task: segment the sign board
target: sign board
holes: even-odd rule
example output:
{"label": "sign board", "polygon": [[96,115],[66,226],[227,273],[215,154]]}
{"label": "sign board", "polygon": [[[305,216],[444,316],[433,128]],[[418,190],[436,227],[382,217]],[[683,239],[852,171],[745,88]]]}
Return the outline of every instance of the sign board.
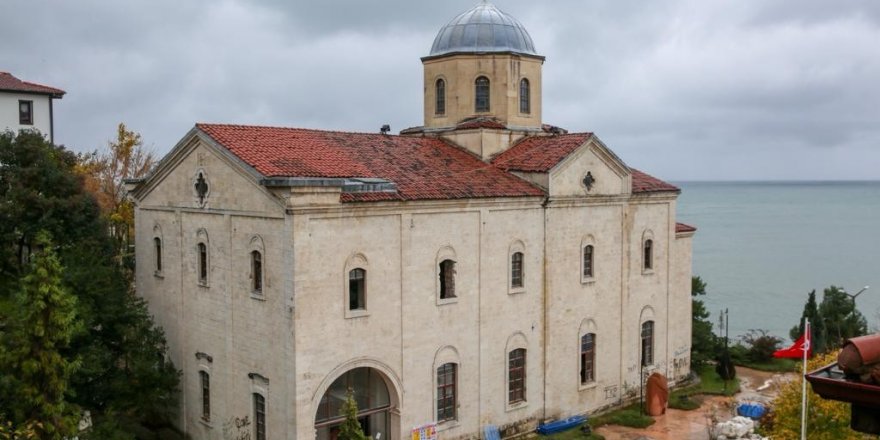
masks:
{"label": "sign board", "polygon": [[413,427],[411,440],[437,440],[437,423],[430,423],[414,428]]}

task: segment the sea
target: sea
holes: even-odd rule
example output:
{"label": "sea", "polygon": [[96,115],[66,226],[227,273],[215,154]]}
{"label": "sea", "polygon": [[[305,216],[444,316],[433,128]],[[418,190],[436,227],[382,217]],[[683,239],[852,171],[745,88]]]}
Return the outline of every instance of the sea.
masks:
{"label": "sea", "polygon": [[693,274],[701,277],[707,284],[707,294],[703,299],[717,328],[719,312],[728,311],[730,338],[740,337],[751,329],[761,329],[790,342],[789,330],[798,323],[809,291],[817,290],[817,301],[821,301],[823,289],[832,285],[842,287],[853,295],[869,285],[856,299],[857,308],[867,318],[869,330],[877,331],[880,326],[880,182],[675,182],[682,190],[677,207],[677,221],[698,227],[693,244]]}

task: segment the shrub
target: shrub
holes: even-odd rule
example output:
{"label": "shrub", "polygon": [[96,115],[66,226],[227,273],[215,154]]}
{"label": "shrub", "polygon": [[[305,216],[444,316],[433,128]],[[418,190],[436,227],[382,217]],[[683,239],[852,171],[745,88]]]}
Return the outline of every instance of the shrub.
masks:
{"label": "shrub", "polygon": [[749,361],[759,363],[770,362],[773,358],[773,353],[779,349],[782,341],[780,338],[770,335],[767,330],[756,329],[752,329],[740,338],[748,349],[746,356]]}

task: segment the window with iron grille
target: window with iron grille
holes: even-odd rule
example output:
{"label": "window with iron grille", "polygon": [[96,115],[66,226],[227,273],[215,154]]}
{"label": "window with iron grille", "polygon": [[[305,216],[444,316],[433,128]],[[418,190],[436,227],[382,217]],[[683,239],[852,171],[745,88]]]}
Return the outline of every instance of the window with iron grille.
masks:
{"label": "window with iron grille", "polygon": [[20,125],[33,125],[33,101],[27,100],[19,100],[19,113]]}
{"label": "window with iron grille", "polygon": [[509,403],[511,404],[526,401],[526,349],[517,349],[509,353],[508,379]]}
{"label": "window with iron grille", "polygon": [[202,394],[202,419],[206,421],[210,421],[211,414],[210,399],[210,379],[209,374],[205,371],[199,371]]}
{"label": "window with iron grille", "polygon": [[155,271],[158,273],[162,271],[162,240],[158,237],[154,237],[155,264]]}
{"label": "window with iron grille", "polygon": [[654,321],[647,321],[641,325],[641,366],[648,366],[653,364],[654,356]]}
{"label": "window with iron grille", "polygon": [[526,114],[530,114],[530,84],[528,79],[523,78],[520,83],[520,113]]}
{"label": "window with iron grille", "polygon": [[475,84],[475,112],[490,112],[490,82],[488,78],[481,76],[476,79]]}
{"label": "window with iron grille", "polygon": [[446,99],[446,85],[444,79],[438,79],[435,84],[435,115],[445,115]]}
{"label": "window with iron grille", "polygon": [[266,409],[265,398],[261,394],[255,393],[253,394],[254,416],[254,428],[255,440],[266,440]]}
{"label": "window with iron grille", "polygon": [[456,419],[456,412],[457,400],[456,396],[457,388],[457,365],[452,363],[447,363],[438,368],[437,373],[437,421],[442,422]]}
{"label": "window with iron grille", "polygon": [[207,284],[208,268],[208,262],[207,247],[205,243],[198,243],[198,264],[199,282],[202,284]]}
{"label": "window with iron grille", "polygon": [[350,271],[349,274],[349,310],[366,310],[365,292],[366,284],[366,270],[358,268]]}
{"label": "window with iron grille", "polygon": [[594,249],[593,245],[588,245],[583,248],[583,278],[592,278],[594,273]]}
{"label": "window with iron grille", "polygon": [[251,252],[252,285],[252,289],[254,293],[262,293],[263,281],[263,267],[262,256],[261,252],[255,250]]}
{"label": "window with iron grille", "polygon": [[653,266],[653,240],[649,239],[644,242],[644,262],[643,262],[645,270],[651,270]]}
{"label": "window with iron grille", "polygon": [[522,288],[524,284],[523,263],[523,252],[514,252],[511,257],[511,287],[516,288]]}
{"label": "window with iron grille", "polygon": [[586,384],[595,381],[595,349],[596,335],[592,333],[588,333],[581,337],[580,378],[581,384]]}
{"label": "window with iron grille", "polygon": [[440,292],[440,299],[448,299],[456,297],[455,288],[455,262],[451,260],[444,260],[439,264]]}

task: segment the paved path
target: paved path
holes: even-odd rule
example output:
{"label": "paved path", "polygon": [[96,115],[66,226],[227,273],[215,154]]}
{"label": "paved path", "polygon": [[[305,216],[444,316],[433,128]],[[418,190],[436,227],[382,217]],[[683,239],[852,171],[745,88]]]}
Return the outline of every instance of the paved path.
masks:
{"label": "paved path", "polygon": [[737,372],[741,385],[741,391],[734,397],[709,396],[705,397],[700,408],[692,411],[682,411],[668,408],[666,415],[655,417],[655,423],[646,429],[637,429],[618,426],[604,426],[595,431],[609,440],[709,440],[709,428],[716,422],[728,420],[733,417],[736,403],[744,401],[769,403],[776,394],[779,382],[793,379],[795,375],[790,373],[784,375],[780,374],[763,372],[742,367],[737,367]]}

